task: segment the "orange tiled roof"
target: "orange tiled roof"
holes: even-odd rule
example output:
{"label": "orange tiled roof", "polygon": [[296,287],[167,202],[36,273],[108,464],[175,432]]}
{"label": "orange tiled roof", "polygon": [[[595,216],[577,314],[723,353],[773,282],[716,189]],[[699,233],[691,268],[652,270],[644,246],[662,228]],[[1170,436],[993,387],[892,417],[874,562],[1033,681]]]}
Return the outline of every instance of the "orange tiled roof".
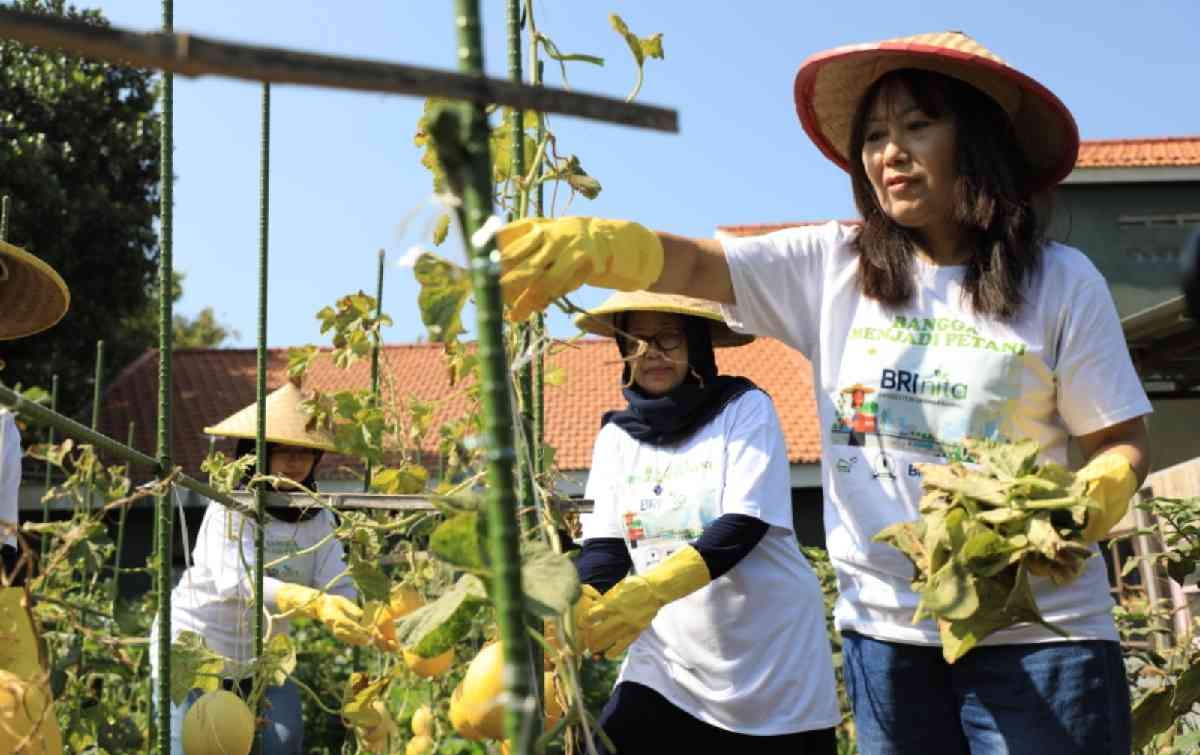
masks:
{"label": "orange tiled roof", "polygon": [[1159,167],[1200,166],[1200,136],[1182,137],[1097,140],[1082,141],[1076,168]]}
{"label": "orange tiled roof", "polygon": [[[202,430],[255,400],[255,351],[247,349],[185,349],[176,351],[173,366],[173,457],[188,473],[196,475],[209,447]],[[586,339],[562,347],[548,362],[564,369],[566,384],[546,387],[547,442],[556,448],[558,466],[564,470],[585,470],[590,466],[592,446],[603,412],[623,404],[619,388],[620,367],[610,340]],[[811,366],[803,357],[775,340],[761,339],[743,348],[717,350],[721,372],[749,376],[770,394],[778,408],[792,463],[813,463],[819,459],[820,439],[813,395]],[[469,410],[461,390],[450,387],[440,345],[387,345],[381,353],[381,371],[401,402],[411,396],[439,403],[433,426]],[[130,421],[135,422],[135,448],[153,454],[157,375],[157,351],[152,349],[130,364],[104,393],[102,431],[123,440]],[[347,370],[336,369],[326,351],[311,365],[305,385],[327,392],[368,387],[370,365],[363,359]],[[268,356],[268,390],[279,386],[286,377],[287,349],[270,349]],[[221,440],[216,447],[227,452],[232,449],[232,441]],[[322,466],[335,467],[346,459],[330,458]],[[437,433],[433,432],[427,450],[432,452]]]}

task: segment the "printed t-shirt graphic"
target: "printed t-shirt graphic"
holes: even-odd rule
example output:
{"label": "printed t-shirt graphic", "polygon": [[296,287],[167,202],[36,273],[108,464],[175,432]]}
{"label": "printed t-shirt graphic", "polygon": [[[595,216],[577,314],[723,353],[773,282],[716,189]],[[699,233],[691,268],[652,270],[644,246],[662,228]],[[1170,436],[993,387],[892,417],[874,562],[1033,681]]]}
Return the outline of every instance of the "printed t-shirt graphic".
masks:
{"label": "printed t-shirt graphic", "polygon": [[867,304],[860,309],[847,338],[839,379],[840,388],[831,396],[837,411],[828,434],[833,445],[871,448],[889,453],[902,452],[927,457],[926,461],[971,461],[962,444],[967,438],[1000,440],[1006,438],[1005,421],[1018,397],[1020,388],[1020,360],[1026,349],[1025,342],[981,331],[981,326],[952,317],[889,315]]}
{"label": "printed t-shirt graphic", "polygon": [[636,572],[642,573],[691,541],[698,539],[707,525],[720,516],[718,494],[719,476],[714,475],[714,461],[707,459],[693,464],[680,463],[677,469],[673,463],[665,472],[659,473],[647,466],[640,474],[630,475],[626,480],[627,487],[633,494],[620,505],[619,514],[623,532]]}

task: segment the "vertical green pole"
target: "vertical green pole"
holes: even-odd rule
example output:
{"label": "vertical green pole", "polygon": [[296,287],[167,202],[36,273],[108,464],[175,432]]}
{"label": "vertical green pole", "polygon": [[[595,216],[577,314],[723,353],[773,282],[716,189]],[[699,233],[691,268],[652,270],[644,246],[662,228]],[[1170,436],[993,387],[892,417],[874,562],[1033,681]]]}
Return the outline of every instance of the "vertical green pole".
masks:
{"label": "vertical green pole", "polygon": [[[115,604],[119,591],[119,584],[127,514],[130,505],[121,506],[118,516],[116,547],[111,596]],[[135,423],[131,420],[128,425],[127,444],[130,448],[134,448],[135,434]]]}
{"label": "vertical green pole", "polygon": [[91,427],[92,431],[97,431],[99,426],[101,402],[103,380],[104,358],[104,341],[101,339],[96,342],[96,358],[94,372],[93,395],[92,404]]}
{"label": "vertical green pole", "polygon": [[[538,525],[533,507],[534,486],[530,469],[534,462],[534,453],[530,439],[532,424],[533,369],[531,364],[527,363],[518,370],[517,383],[519,398],[519,418],[517,450],[518,454],[517,474],[519,506],[533,513],[526,518],[526,525],[531,528]],[[506,0],[508,68],[509,79],[519,85],[523,80],[521,44],[521,0]],[[510,162],[515,196],[521,189],[519,182],[525,174],[524,125],[524,111],[511,109],[509,123],[511,145]],[[529,323],[521,323],[516,328],[516,341],[521,354],[529,349],[531,336]],[[508,221],[517,220],[522,208],[515,206],[508,216]]]}
{"label": "vertical green pole", "polygon": [[[535,457],[534,467],[538,474],[545,473],[544,437],[544,352],[539,350],[533,364],[533,445]],[[542,217],[544,213],[544,185],[537,182],[531,197],[531,216]],[[531,46],[534,56],[532,62],[532,86],[543,86],[544,62],[538,59],[536,42]],[[533,337],[539,342],[544,338],[545,327],[543,314],[539,312],[533,318]],[[540,144],[545,137],[545,114],[539,112],[535,132],[535,143]],[[534,172],[534,180],[537,181],[542,175],[542,164],[539,163]]]}
{"label": "vertical green pole", "polygon": [[[443,164],[454,176],[452,183],[460,187],[463,201],[459,213],[471,259],[470,266],[476,305],[484,418],[484,444],[487,467],[486,509],[488,528],[488,551],[494,574],[492,590],[505,657],[503,679],[510,703],[506,709],[505,730],[516,755],[527,755],[532,751],[530,717],[539,714],[536,696],[531,694],[529,645],[525,631],[520,573],[519,539],[513,484],[514,458],[512,416],[504,341],[501,297],[498,283],[499,265],[492,238],[475,243],[475,235],[492,214],[492,174],[486,106],[472,102],[441,113],[437,143]],[[478,0],[455,0],[455,18],[459,71],[480,77],[484,73],[482,37]]]}
{"label": "vertical green pole", "polygon": [[[59,376],[55,373],[52,377],[51,400],[50,409],[57,412]],[[53,466],[48,460],[45,470],[45,492],[48,493],[52,484],[52,474]],[[50,537],[48,534],[41,537],[41,558],[45,559],[49,547]],[[43,522],[48,523],[50,519],[49,497],[43,497]],[[47,443],[52,447],[55,441],[54,428],[50,426],[47,433]]]}
{"label": "vertical green pole", "polygon": [[[257,348],[256,469],[260,476],[268,473],[265,404],[266,398],[267,352],[269,202],[270,116],[270,83],[262,84],[261,109],[260,184],[259,272]],[[255,658],[262,658],[265,629],[263,611],[265,531],[265,488],[260,484],[255,487],[257,523],[255,528],[254,601],[254,628]],[[255,752],[262,752],[262,733],[260,729],[256,735]]]}
{"label": "vertical green pole", "polygon": [[[161,474],[168,474],[171,466],[170,430],[171,426],[172,357],[173,231],[173,74],[164,71],[162,81],[160,180],[161,185],[159,291],[159,373],[156,451]],[[169,492],[156,496],[156,514],[158,570],[156,587],[158,603],[158,649],[157,731],[159,755],[171,755],[170,689],[171,598],[173,516],[172,497]],[[173,33],[173,0],[162,0],[163,31]]]}
{"label": "vertical green pole", "polygon": [[[378,405],[380,400],[379,373],[379,362],[382,336],[380,334],[372,344],[371,363],[371,393],[373,405]],[[385,260],[385,251],[381,248],[378,252],[377,264],[376,319],[383,314],[382,304]],[[373,471],[369,460],[365,468],[363,492],[369,492],[371,486]]]}
{"label": "vertical green pole", "polygon": [[8,241],[10,201],[10,196],[6,194],[0,200],[0,241]]}

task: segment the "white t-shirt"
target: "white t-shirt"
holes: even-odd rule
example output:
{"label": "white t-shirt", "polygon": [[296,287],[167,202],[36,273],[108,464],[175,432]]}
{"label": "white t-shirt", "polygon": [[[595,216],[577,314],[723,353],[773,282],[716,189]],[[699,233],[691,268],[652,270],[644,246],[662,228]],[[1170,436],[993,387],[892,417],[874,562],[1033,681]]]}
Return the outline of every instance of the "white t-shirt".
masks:
{"label": "white t-shirt", "polygon": [[[228,659],[227,673],[231,674],[253,659],[253,615],[252,584],[255,555],[253,521],[216,503],[210,503],[206,509],[193,552],[193,565],[185,571],[172,593],[171,632],[173,642],[183,630],[203,635],[208,648]],[[322,589],[352,599],[356,599],[356,590],[347,576],[329,586],[346,568],[344,549],[339,541],[332,537],[313,552],[295,556],[275,566],[268,565],[278,558],[310,548],[328,537],[336,527],[330,511],[323,510],[311,519],[291,523],[269,517],[265,532],[264,552],[267,565],[264,580],[264,602],[268,611],[276,612],[275,597],[281,583],[292,583]],[[274,618],[267,639],[289,631],[290,620]],[[158,635],[156,625],[151,640]]]}
{"label": "white t-shirt", "polygon": [[[939,644],[937,629],[930,620],[915,625],[910,621],[919,597],[909,588],[914,567],[898,550],[870,539],[886,525],[919,518],[920,478],[912,464],[962,459],[964,438],[1036,439],[1046,459],[1066,464],[1068,439],[1150,413],[1151,407],[1131,362],[1107,284],[1091,262],[1076,248],[1047,243],[1040,270],[1027,287],[1022,315],[1010,324],[975,316],[961,298],[962,267],[916,263],[917,289],[913,304],[892,313],[859,293],[856,256],[848,243],[856,230],[831,223],[723,242],[738,305],[723,308],[727,322],[737,330],[774,337],[802,352],[813,363],[817,404],[822,427],[822,471],[827,545],[839,578],[840,597],[834,614],[839,628],[882,639],[917,644]],[[1033,577],[1032,585],[1042,617],[1079,639],[1117,640],[1104,563],[1097,550],[1082,576],[1069,586],[1055,587],[1049,580]],[[1053,641],[1060,637],[1037,625],[1021,625],[989,636],[984,645]]]}
{"label": "white t-shirt", "polygon": [[638,573],[700,536],[705,526],[725,513],[755,516],[770,525],[767,534],[738,564],[705,587],[664,607],[631,647],[618,678],[651,687],[681,709],[714,726],[751,735],[776,735],[830,727],[840,720],[820,587],[793,536],[786,446],[773,405],[764,392],[749,391],[728,404],[721,414],[676,447],[656,447],[638,442],[613,423],[605,426],[596,438],[586,494],[596,504],[593,513],[582,517],[583,538],[624,538]]}
{"label": "white t-shirt", "polygon": [[[19,524],[19,490],[22,474],[21,466],[22,456],[20,433],[15,421],[15,416],[12,411],[6,408],[0,408],[0,521],[14,525]],[[0,545],[17,546],[17,538],[15,534],[0,536]]]}

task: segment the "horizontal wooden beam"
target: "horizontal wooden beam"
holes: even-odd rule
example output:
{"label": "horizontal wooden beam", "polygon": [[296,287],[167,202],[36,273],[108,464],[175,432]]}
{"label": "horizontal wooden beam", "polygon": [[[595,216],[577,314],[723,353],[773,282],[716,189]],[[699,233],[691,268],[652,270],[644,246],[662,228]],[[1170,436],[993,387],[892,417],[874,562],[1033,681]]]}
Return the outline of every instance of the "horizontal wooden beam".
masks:
{"label": "horizontal wooden beam", "polygon": [[321,54],[263,46],[234,43],[186,33],[137,32],[117,27],[103,27],[76,20],[0,8],[0,37],[44,48],[51,48],[115,63],[163,70],[187,76],[213,75],[254,81],[324,87],[336,89],[427,97],[434,96],[564,115],[667,132],[678,132],[677,114],[674,110],[627,102],[615,98],[544,87],[533,87],[510,81],[382,61]]}

